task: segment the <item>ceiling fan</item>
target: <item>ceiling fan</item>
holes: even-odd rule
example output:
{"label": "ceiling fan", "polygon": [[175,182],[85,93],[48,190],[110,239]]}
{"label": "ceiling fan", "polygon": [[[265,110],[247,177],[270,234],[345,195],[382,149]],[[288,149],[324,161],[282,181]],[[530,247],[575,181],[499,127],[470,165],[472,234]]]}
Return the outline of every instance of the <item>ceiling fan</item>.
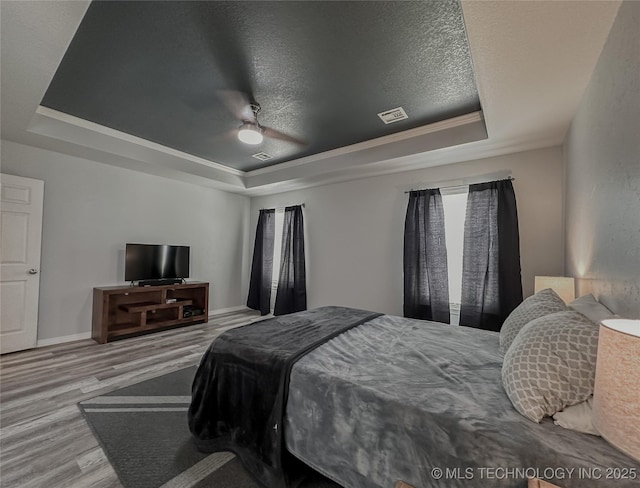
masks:
{"label": "ceiling fan", "polygon": [[217,92],[219,97],[227,107],[242,123],[237,132],[237,136],[240,141],[246,144],[255,145],[262,143],[265,137],[286,141],[303,146],[307,145],[306,142],[271,128],[263,126],[258,122],[258,114],[261,110],[261,105],[252,98],[242,92],[230,90],[221,90]]}

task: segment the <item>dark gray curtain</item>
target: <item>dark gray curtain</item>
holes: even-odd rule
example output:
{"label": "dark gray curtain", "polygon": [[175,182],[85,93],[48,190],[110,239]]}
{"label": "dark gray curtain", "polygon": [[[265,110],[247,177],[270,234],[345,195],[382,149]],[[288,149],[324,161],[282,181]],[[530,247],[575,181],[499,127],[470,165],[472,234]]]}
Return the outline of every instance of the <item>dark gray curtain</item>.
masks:
{"label": "dark gray curtain", "polygon": [[463,258],[463,279],[460,324],[488,330],[499,331],[505,319],[514,308],[522,302],[522,289],[519,246],[519,238],[516,200],[511,179],[492,182],[470,185],[466,212]]}
{"label": "dark gray curtain", "polygon": [[274,315],[281,315],[306,310],[307,306],[306,289],[306,282],[303,217],[302,208],[298,206],[286,207],[284,217],[281,260],[278,285],[274,310]]}
{"label": "dark gray curtain", "polygon": [[408,317],[450,323],[447,256],[445,238],[444,209],[439,189],[411,191],[405,220],[404,243],[404,316]]}
{"label": "dark gray curtain", "polygon": [[251,272],[249,293],[247,303],[248,307],[256,310],[260,310],[262,316],[270,312],[271,285],[272,281],[275,223],[275,209],[264,209],[260,211],[256,232]]}

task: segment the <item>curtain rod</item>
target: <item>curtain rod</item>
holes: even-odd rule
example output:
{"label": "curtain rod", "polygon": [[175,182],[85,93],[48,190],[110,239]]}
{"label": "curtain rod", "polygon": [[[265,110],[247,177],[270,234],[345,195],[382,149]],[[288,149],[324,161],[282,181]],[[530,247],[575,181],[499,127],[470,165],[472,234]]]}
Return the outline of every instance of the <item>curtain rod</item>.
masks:
{"label": "curtain rod", "polygon": [[305,203],[303,202],[304,203],[291,205],[277,207],[273,208],[262,208],[259,210],[277,210],[286,209],[287,207],[298,206],[305,207]]}
{"label": "curtain rod", "polygon": [[[464,186],[469,186],[469,184],[461,184],[459,185],[455,185],[443,186],[435,188],[425,188],[418,190],[411,190],[403,192],[406,194],[409,193],[413,191],[419,191],[429,189],[443,189],[454,188]],[[498,180],[493,180],[496,181],[503,181],[508,180],[513,181],[516,179],[512,177],[508,177],[510,178],[505,178]],[[474,184],[478,184],[487,183],[489,182],[481,182],[477,183],[471,183]]]}

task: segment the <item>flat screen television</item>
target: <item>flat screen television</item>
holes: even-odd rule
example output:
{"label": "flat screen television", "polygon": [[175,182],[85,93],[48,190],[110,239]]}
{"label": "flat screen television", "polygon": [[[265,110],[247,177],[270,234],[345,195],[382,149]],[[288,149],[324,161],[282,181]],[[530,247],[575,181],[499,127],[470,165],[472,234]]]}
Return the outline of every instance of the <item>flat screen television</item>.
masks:
{"label": "flat screen television", "polygon": [[189,277],[190,246],[139,244],[126,243],[125,272],[125,281],[131,281],[150,280],[173,279],[180,279]]}

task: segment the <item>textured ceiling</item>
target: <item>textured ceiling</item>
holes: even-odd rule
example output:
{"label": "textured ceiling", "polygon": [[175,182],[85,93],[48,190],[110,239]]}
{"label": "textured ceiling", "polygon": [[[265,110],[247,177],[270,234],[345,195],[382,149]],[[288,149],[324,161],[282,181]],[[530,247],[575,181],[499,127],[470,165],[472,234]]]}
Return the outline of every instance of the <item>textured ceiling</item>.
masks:
{"label": "textured ceiling", "polygon": [[[92,2],[40,104],[44,106],[242,171],[265,167],[480,110],[480,106],[460,4],[456,1],[349,2]],[[235,139],[235,131],[240,124],[220,98],[220,90],[238,90],[253,96],[262,106],[259,123],[308,142],[306,146],[270,139],[258,146],[246,146]],[[410,119],[385,126],[376,114],[381,112],[402,105]],[[262,150],[274,158],[262,163],[250,156]]]}

